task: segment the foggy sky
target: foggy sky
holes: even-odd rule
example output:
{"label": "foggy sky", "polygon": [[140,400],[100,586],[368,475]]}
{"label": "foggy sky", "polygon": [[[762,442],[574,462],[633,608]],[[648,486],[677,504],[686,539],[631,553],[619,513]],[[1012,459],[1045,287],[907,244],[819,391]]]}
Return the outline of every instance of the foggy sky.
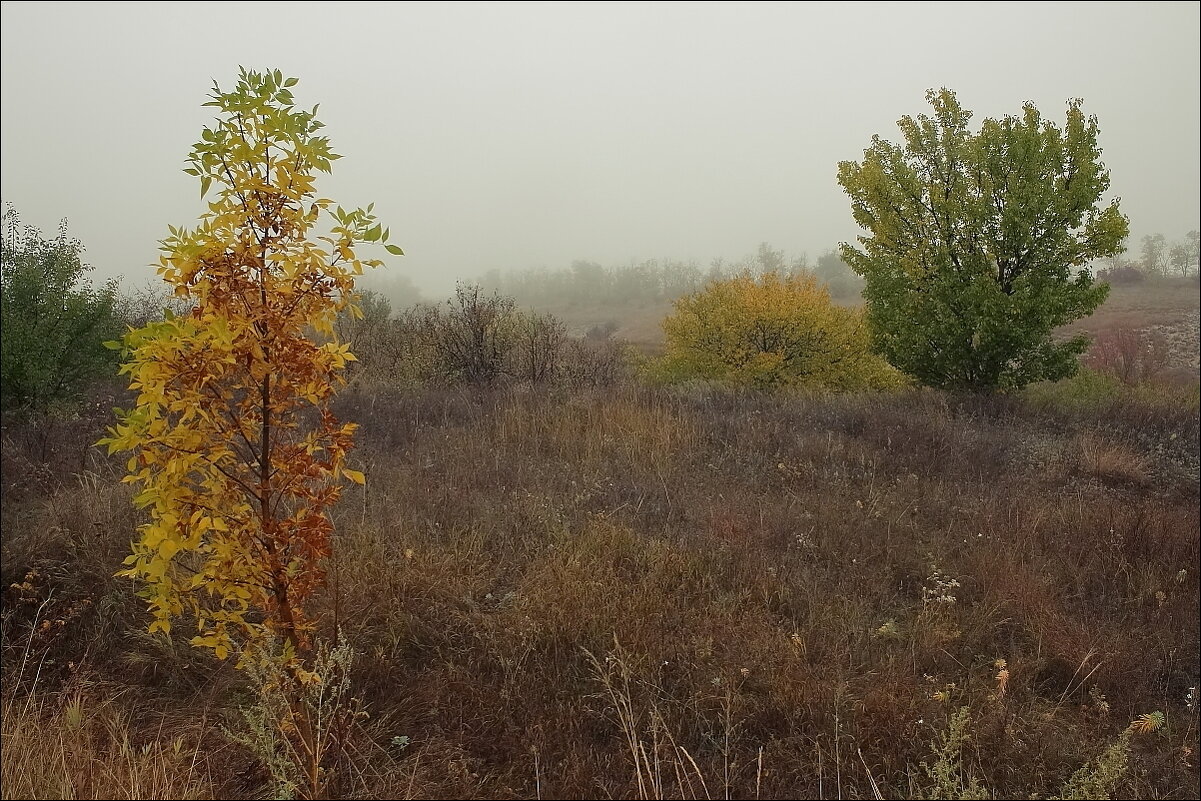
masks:
{"label": "foggy sky", "polygon": [[1103,156],[1132,227],[1132,251],[1143,234],[1162,231],[1171,241],[1198,227],[1201,78],[1198,3],[902,4],[613,4],[45,3],[3,2],[1,31],[0,196],[49,236],[65,216],[99,277],[122,276],[127,286],[147,282],[168,224],[192,226],[202,209],[197,179],[182,174],[184,158],[213,114],[202,106],[213,80],[232,89],[240,65],[296,76],[299,105],[322,104],[318,115],[342,158],[316,188],[345,207],[376,202],[376,211],[408,255],[387,263],[436,293],[490,268],[564,267],[580,257],[611,266],[645,258],[738,259],[765,240],[777,248],[814,257],[859,233],[835,176],[838,160],[859,159],[874,133],[898,142],[897,118],[926,112],[925,90],[946,85],[980,119],[1018,113],[1027,99],[1062,127],[1067,98],[1082,97],[1085,113],[1098,115]]}

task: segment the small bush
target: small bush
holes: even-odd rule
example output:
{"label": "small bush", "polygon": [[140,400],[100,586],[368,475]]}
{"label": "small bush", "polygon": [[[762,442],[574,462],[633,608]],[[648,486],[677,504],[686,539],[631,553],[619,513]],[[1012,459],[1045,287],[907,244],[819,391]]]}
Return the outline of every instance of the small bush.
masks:
{"label": "small bush", "polygon": [[355,367],[360,371],[366,364],[375,364],[385,359],[384,355],[375,352],[387,339],[381,335],[388,325],[392,314],[391,304],[382,294],[369,290],[358,293],[358,306],[345,308],[339,312],[334,324],[334,334],[340,343],[349,345],[351,351],[356,357],[359,363]]}
{"label": "small bush", "polygon": [[628,377],[630,364],[633,357],[632,349],[624,342],[613,340],[597,342],[586,339],[569,339],[564,343],[561,363],[560,382],[570,388],[600,388],[613,386],[620,383]]}
{"label": "small bush", "polygon": [[447,301],[446,308],[432,307],[427,310],[425,325],[429,339],[437,355],[439,371],[446,377],[472,384],[491,384],[504,374],[509,352],[518,340],[519,320],[513,300],[495,293],[489,296],[477,285],[458,284],[454,300]]}
{"label": "small bush", "polygon": [[548,384],[560,375],[564,346],[567,340],[565,326],[551,314],[525,314],[518,317],[514,344],[508,356],[509,371],[514,377],[535,385]]}
{"label": "small bush", "polygon": [[167,313],[177,316],[182,316],[190,312],[192,306],[190,300],[174,295],[167,286],[160,281],[154,281],[120,293],[116,303],[118,317],[123,325],[134,328],[140,328],[152,322],[163,320]]}
{"label": "small bush", "polygon": [[282,666],[278,655],[248,665],[247,672],[258,697],[242,709],[242,725],[226,732],[234,742],[246,747],[269,770],[276,798],[289,799],[299,794],[305,798],[338,798],[343,784],[356,722],[367,716],[358,699],[351,694],[351,666],[354,654],[349,644],[342,642],[334,648],[323,642],[317,648],[308,682],[300,683],[295,675]]}
{"label": "small bush", "polygon": [[93,380],[116,372],[117,359],[114,352],[105,348],[104,343],[119,336],[120,322],[116,313],[116,283],[111,281],[98,289],[92,287],[85,275],[91,268],[81,261],[82,243],[68,237],[64,220],[55,239],[46,240],[35,226],[21,227],[18,213],[10,206],[4,216],[0,266],[0,408],[5,412],[39,410],[56,403],[74,401]]}
{"label": "small bush", "polygon": [[678,299],[674,313],[662,323],[667,337],[667,353],[662,374],[670,380],[717,379],[740,385],[774,388],[790,385],[850,389],[898,387],[903,381],[894,369],[869,351],[869,336],[861,311],[833,305],[828,290],[811,274],[782,275],[771,271],[756,278],[749,274],[708,284],[701,292]]}
{"label": "small bush", "polygon": [[1075,376],[1057,381],[1030,385],[1023,390],[1024,396],[1037,406],[1056,408],[1068,411],[1080,411],[1095,410],[1106,407],[1114,402],[1120,396],[1121,384],[1117,379],[1110,375],[1085,368],[1081,368]]}
{"label": "small bush", "polygon": [[970,716],[968,707],[963,707],[952,714],[947,731],[941,735],[934,745],[935,759],[933,764],[921,763],[932,784],[923,795],[925,799],[988,799],[991,795],[975,776],[965,774],[962,753],[963,747],[971,737],[969,728]]}
{"label": "small bush", "polygon": [[1141,331],[1130,328],[1115,328],[1105,330],[1097,336],[1082,362],[1091,369],[1115,377],[1124,384],[1132,386],[1152,381],[1169,367],[1170,351],[1167,341],[1162,333],[1155,331]]}
{"label": "small bush", "polygon": [[607,329],[603,338],[590,334],[580,339],[567,336],[565,325],[553,315],[518,310],[513,299],[497,294],[486,296],[478,286],[460,285],[454,298],[442,306],[414,306],[393,317],[388,316],[387,301],[376,295],[380,303],[373,302],[373,293],[364,293],[367,308],[363,319],[341,319],[337,332],[341,340],[349,343],[358,360],[355,379],[360,388],[373,385],[428,386],[465,384],[481,386],[515,382],[537,386],[598,387],[613,385],[625,376],[630,353],[625,343],[610,338]]}
{"label": "small bush", "polygon": [[1080,456],[1080,466],[1084,472],[1106,480],[1137,485],[1148,485],[1150,481],[1150,470],[1146,459],[1130,449],[1086,433],[1079,438]]}
{"label": "small bush", "polygon": [[1130,755],[1130,742],[1134,729],[1129,727],[1119,736],[1118,740],[1110,744],[1096,760],[1083,766],[1074,773],[1064,785],[1059,797],[1065,801],[1078,799],[1108,801],[1117,783],[1127,772]]}
{"label": "small bush", "polygon": [[585,334],[585,339],[594,342],[602,342],[610,340],[620,326],[615,320],[608,320],[603,323],[591,326]]}

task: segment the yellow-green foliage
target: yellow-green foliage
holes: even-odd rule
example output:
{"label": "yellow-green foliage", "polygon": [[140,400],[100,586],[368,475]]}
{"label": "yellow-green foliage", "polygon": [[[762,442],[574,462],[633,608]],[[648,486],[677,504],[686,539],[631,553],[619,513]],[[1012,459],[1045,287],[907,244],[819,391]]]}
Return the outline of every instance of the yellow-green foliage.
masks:
{"label": "yellow-green foliage", "polygon": [[763,387],[795,385],[845,389],[881,388],[899,385],[901,379],[894,369],[869,352],[869,337],[861,311],[832,304],[827,288],[810,274],[788,275],[770,272],[757,277],[748,274],[711,283],[699,292],[676,300],[674,313],[663,322],[667,343],[665,366],[671,378],[705,378]]}
{"label": "yellow-green foliage", "polygon": [[[368,209],[348,212],[314,193],[315,172],[328,172],[336,156],[313,114],[296,109],[290,88],[297,79],[243,70],[232,93],[214,87],[211,102],[222,114],[193,149],[186,172],[200,178],[202,191],[218,189],[195,230],[170,228],[158,272],[193,311],[129,332],[123,344],[129,359],[120,371],[129,376],[138,400],[101,441],[111,453],[131,451],[126,480],[139,488],[133,502],[148,513],[122,575],[139,580],[154,617],[149,629],[170,632],[172,619],[191,613],[199,633],[191,641],[223,658],[243,643],[278,634],[291,645],[303,644],[313,624],[305,614],[305,601],[321,585],[332,526],[327,509],[339,498],[342,477],[362,485],[364,475],[345,466],[355,425],[339,423],[328,409],[351,354],[348,345],[309,339],[309,328],[329,336],[338,311],[352,307],[354,278],[381,261],[356,257],[357,243],[386,241],[387,234]],[[312,237],[325,212],[331,216],[327,236]]]}

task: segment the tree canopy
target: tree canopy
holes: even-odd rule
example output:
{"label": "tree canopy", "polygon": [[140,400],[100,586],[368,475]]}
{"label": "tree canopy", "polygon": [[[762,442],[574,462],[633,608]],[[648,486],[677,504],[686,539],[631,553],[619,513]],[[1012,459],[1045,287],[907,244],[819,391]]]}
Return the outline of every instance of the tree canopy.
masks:
{"label": "tree canopy", "polygon": [[1101,205],[1111,179],[1100,158],[1097,117],[1085,117],[1080,99],[1069,101],[1063,129],[1044,119],[1032,103],[1025,104],[1021,115],[984,120],[978,133],[968,129],[973,114],[961,106],[954,93],[944,88],[926,93],[934,115],[904,116],[898,124],[905,141],[899,145],[874,136],[861,161],[841,161],[837,179],[850,197],[855,220],[868,234],[858,237],[859,248],[843,243],[842,258],[865,280],[864,297],[875,347],[895,366],[929,386],[971,391],[1016,388],[1035,381],[1072,375],[1088,342],[1083,336],[1057,340],[1052,331],[1093,311],[1106,299],[1107,285],[1096,283],[1087,266],[1091,260],[1119,253],[1129,228],[1116,199]]}

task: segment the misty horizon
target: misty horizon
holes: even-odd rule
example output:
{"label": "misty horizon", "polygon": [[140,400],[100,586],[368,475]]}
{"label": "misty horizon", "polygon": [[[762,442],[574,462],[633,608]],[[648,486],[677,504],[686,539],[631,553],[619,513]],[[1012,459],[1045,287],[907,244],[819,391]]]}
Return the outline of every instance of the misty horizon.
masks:
{"label": "misty horizon", "polygon": [[925,90],[946,85],[973,114],[973,130],[986,118],[1020,113],[1024,100],[1034,102],[1046,120],[1062,127],[1068,98],[1083,97],[1085,113],[1099,117],[1102,156],[1131,225],[1130,250],[1145,234],[1162,233],[1171,241],[1198,227],[1201,129],[1197,3],[871,5],[631,4],[382,5],[343,3],[333,13],[317,5],[290,8],[286,19],[270,4],[43,4],[4,2],[3,7],[3,125],[0,197],[49,235],[65,217],[98,281],[119,276],[127,288],[147,283],[168,225],[193,225],[203,209],[196,180],[182,173],[185,156],[213,115],[203,104],[214,82],[232,88],[239,69],[278,69],[301,80],[295,91],[300,106],[321,105],[319,115],[341,159],[317,184],[318,193],[348,207],[371,203],[407,256],[388,258],[378,281],[403,272],[426,294],[436,295],[490,270],[561,269],[580,259],[610,267],[651,259],[731,263],[753,253],[760,243],[812,260],[860,234],[835,178],[838,161],[859,159],[874,135],[898,142],[897,119],[929,112]]}

